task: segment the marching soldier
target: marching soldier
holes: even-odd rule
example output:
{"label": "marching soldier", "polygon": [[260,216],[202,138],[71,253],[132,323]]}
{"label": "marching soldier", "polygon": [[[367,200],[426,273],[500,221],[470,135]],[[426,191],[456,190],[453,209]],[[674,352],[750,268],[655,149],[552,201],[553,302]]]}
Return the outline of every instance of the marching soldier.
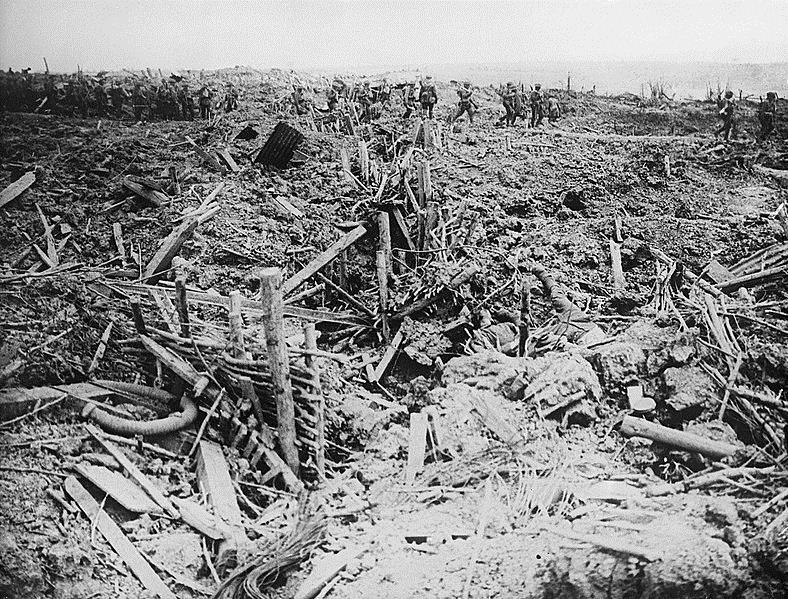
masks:
{"label": "marching soldier", "polygon": [[734,115],[735,111],[735,103],[732,90],[725,91],[724,99],[720,101],[721,107],[718,113],[723,122],[722,123],[715,132],[715,137],[718,137],[721,133],[726,141],[730,139],[730,136],[735,127]]}
{"label": "marching soldier", "polygon": [[544,99],[541,90],[541,85],[537,83],[530,95],[529,101],[530,101],[531,114],[530,125],[531,127],[540,126],[542,123],[544,115],[543,103]]}
{"label": "marching soldier", "polygon": [[427,76],[425,80],[422,83],[419,94],[419,98],[422,110],[422,117],[427,113],[427,118],[432,119],[434,107],[438,99],[436,90],[431,76]]}
{"label": "marching soldier", "polygon": [[212,111],[212,107],[213,93],[207,85],[203,85],[200,90],[199,97],[200,119],[210,119]]}
{"label": "marching soldier", "polygon": [[775,127],[775,122],[777,105],[777,94],[774,92],[767,92],[765,101],[762,101],[759,107],[758,117],[761,131],[760,132],[761,139],[764,140],[772,133]]}
{"label": "marching soldier", "polygon": [[550,96],[547,102],[548,118],[548,122],[552,124],[556,122],[561,116],[560,105],[558,101],[554,96]]}
{"label": "marching soldier", "polygon": [[411,83],[407,83],[403,90],[403,102],[405,110],[403,117],[404,119],[408,119],[412,114],[416,107],[415,84]]}
{"label": "marching soldier", "polygon": [[134,110],[135,120],[139,122],[143,120],[143,112],[147,106],[147,97],[139,82],[135,82],[131,97],[133,112]]}
{"label": "marching soldier", "polygon": [[514,126],[517,117],[521,112],[521,105],[519,93],[514,82],[509,81],[501,94],[502,102],[505,110],[506,110],[505,120],[507,126]]}
{"label": "marching soldier", "polygon": [[465,81],[461,87],[456,91],[459,98],[458,105],[458,111],[454,120],[457,119],[467,112],[470,124],[473,124],[473,117],[477,108],[476,104],[473,97],[473,90],[469,81]]}
{"label": "marching soldier", "polygon": [[231,82],[228,82],[224,100],[224,104],[225,112],[228,113],[233,111],[238,108],[238,94]]}

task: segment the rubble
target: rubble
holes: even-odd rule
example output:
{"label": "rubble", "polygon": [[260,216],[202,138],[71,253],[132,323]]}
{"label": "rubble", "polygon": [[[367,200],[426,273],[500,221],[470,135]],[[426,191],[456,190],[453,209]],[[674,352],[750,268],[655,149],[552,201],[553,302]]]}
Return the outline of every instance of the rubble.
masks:
{"label": "rubble", "polygon": [[[368,113],[345,101],[335,114],[323,110],[319,79],[293,73],[238,71],[204,74],[214,85],[243,76],[239,108],[203,121],[103,122],[55,114],[5,113],[0,224],[7,233],[0,251],[0,446],[0,498],[4,516],[0,589],[55,596],[68,585],[85,594],[242,597],[483,596],[773,596],[785,572],[785,471],[786,293],[785,191],[777,183],[786,148],[782,139],[754,149],[665,125],[657,108],[639,112],[621,99],[556,90],[564,116],[557,126],[497,129],[493,89],[476,91],[482,108],[464,134],[442,120],[400,119],[398,98]],[[687,101],[670,109],[705,126],[714,120],[708,106]],[[619,124],[632,120],[644,135],[621,134]]]}

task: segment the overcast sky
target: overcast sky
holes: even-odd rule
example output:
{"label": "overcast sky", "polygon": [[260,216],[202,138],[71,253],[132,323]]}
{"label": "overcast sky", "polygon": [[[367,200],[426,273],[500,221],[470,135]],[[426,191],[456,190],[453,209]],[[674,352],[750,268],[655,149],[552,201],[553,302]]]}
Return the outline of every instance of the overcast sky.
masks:
{"label": "overcast sky", "polygon": [[165,0],[0,0],[0,66],[43,70],[43,56],[53,71],[74,71],[78,65],[87,70],[152,67],[167,69],[228,67],[233,65],[330,68],[458,63],[486,63],[548,61],[648,60],[653,61],[788,62],[788,0],[531,0],[504,2],[493,0],[441,1],[317,0],[311,1]]}

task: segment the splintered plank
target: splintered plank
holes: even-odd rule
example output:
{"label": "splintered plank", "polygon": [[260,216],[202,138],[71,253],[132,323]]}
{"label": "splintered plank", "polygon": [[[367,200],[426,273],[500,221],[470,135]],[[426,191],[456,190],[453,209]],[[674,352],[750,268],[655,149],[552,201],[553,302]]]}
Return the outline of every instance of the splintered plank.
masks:
{"label": "splintered plank", "polygon": [[147,513],[160,511],[157,505],[140,489],[130,481],[118,473],[101,466],[80,463],[75,467],[75,471],[115,500],[124,508],[135,513]]}
{"label": "splintered plank", "polygon": [[146,200],[156,207],[159,207],[168,200],[167,196],[158,190],[151,189],[135,181],[124,179],[122,182],[123,187],[131,191],[142,198]]}
{"label": "splintered plank", "polygon": [[128,473],[131,478],[144,489],[155,503],[171,516],[177,518],[178,516],[178,511],[172,504],[145,474],[135,465],[126,456],[121,450],[110,441],[94,426],[89,424],[85,427],[91,435],[101,444],[108,453],[114,457],[117,461]]}
{"label": "splintered plank", "polygon": [[428,419],[426,414],[422,413],[410,413],[410,430],[408,452],[408,460],[406,470],[405,480],[406,484],[413,484],[418,473],[423,469],[426,450],[426,439]]}
{"label": "splintered plank", "polygon": [[176,595],[169,589],[118,526],[100,506],[85,488],[78,481],[74,476],[70,476],[64,481],[65,490],[72,498],[104,537],[113,549],[121,558],[146,589],[162,599],[177,599]]}
{"label": "splintered plank", "polygon": [[282,290],[283,295],[287,295],[333,260],[344,250],[363,237],[367,231],[363,225],[359,225],[334,243],[328,248],[314,259],[301,270],[283,283]]}
{"label": "splintered plank", "polygon": [[219,564],[227,564],[229,554],[236,552],[239,546],[247,544],[248,541],[244,531],[242,514],[238,505],[228,467],[221,446],[211,441],[201,440],[198,447],[197,458],[197,475],[198,485],[212,507],[217,517],[227,525],[228,536],[220,546],[218,560]]}
{"label": "splintered plank", "polygon": [[404,334],[399,330],[386,349],[380,362],[371,374],[370,382],[376,382],[380,381],[404,340]]}
{"label": "splintered plank", "polygon": [[304,217],[304,213],[283,197],[275,196],[274,201],[290,214],[295,217],[300,219]]}
{"label": "splintered plank", "polygon": [[218,160],[215,156],[213,156],[198,146],[196,142],[191,137],[187,136],[186,139],[203,161],[209,164],[213,168],[222,174],[226,174],[226,169]]}
{"label": "splintered plank", "polygon": [[174,257],[176,256],[184,242],[191,237],[198,224],[198,220],[194,218],[187,220],[176,228],[165,238],[154,256],[146,266],[143,277],[146,279],[150,279],[169,268]]}
{"label": "splintered plank", "polygon": [[227,164],[231,171],[235,173],[240,172],[241,169],[231,155],[228,148],[223,149],[216,152],[222,159]]}
{"label": "splintered plank", "polygon": [[3,189],[0,193],[0,208],[1,208],[18,197],[32,185],[35,181],[35,175],[32,171],[26,173]]}

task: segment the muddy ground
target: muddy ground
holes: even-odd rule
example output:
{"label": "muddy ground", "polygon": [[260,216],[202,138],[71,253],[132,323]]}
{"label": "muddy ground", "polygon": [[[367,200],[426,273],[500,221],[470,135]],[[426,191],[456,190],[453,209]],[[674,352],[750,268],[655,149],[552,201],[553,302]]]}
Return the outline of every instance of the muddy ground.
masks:
{"label": "muddy ground", "polygon": [[[397,268],[391,282],[392,312],[473,262],[481,268],[470,284],[439,305],[402,322],[406,341],[380,386],[365,380],[363,362],[378,362],[386,346],[374,328],[344,336],[341,325],[320,324],[319,348],[353,358],[348,364],[323,361],[322,378],[328,413],[328,481],[307,485],[325,503],[326,539],[297,569],[281,575],[266,592],[289,598],[323,557],[353,545],[361,549],[327,588],[328,597],[782,597],[788,574],[785,496],[787,482],[783,392],[788,381],[785,277],[729,294],[732,327],[743,354],[736,383],[774,400],[748,415],[735,398],[722,423],[715,420],[724,391],[701,365],[725,369],[689,284],[675,291],[677,314],[658,311],[653,302],[657,264],[652,247],[700,274],[713,259],[727,267],[765,247],[787,241],[774,211],[788,196],[781,179],[755,167],[788,168],[786,105],[781,103],[777,134],[768,142],[755,142],[755,106],[741,103],[739,138],[725,144],[713,139],[716,107],[700,102],[641,107],[634,97],[611,98],[559,92],[565,116],[555,125],[500,127],[501,107],[491,89],[477,91],[480,110],[473,125],[444,123],[455,102],[452,87],[441,83],[436,119],[445,134],[441,148],[418,148],[415,156],[429,158],[436,202],[456,215],[462,205],[464,246],[422,264],[416,272]],[[241,83],[240,109],[213,122],[72,119],[39,114],[2,114],[2,187],[33,169],[37,179],[29,191],[1,209],[0,367],[6,388],[83,382],[102,333],[111,319],[117,325],[93,377],[154,384],[157,373],[136,345],[127,303],[92,293],[89,282],[111,279],[144,266],[185,208],[195,208],[221,181],[220,209],[180,250],[189,264],[189,284],[201,289],[255,296],[259,266],[280,266],[289,277],[341,235],[338,224],[375,219],[374,191],[356,188],[343,177],[339,148],[349,147],[354,173],[359,176],[356,138],[312,130],[308,116],[295,117],[281,101],[291,78],[275,72],[207,74],[217,84],[230,77]],[[148,595],[84,515],[50,496],[80,460],[100,461],[101,448],[85,434],[79,411],[64,404],[2,427],[0,590],[8,597],[142,597]],[[454,324],[466,315],[471,333],[485,310],[500,324],[519,312],[522,264],[538,260],[605,334],[605,342],[588,348],[566,343],[538,356],[511,358],[491,347],[470,350]],[[109,498],[104,506],[139,549],[164,567],[159,575],[179,597],[207,596],[216,591],[199,534],[179,521],[127,512]],[[745,450],[723,464],[617,432],[628,406],[625,387],[637,380],[657,403],[647,419],[736,443]],[[207,434],[223,445],[242,498],[247,534],[258,545],[287,531],[297,500],[284,489],[253,487],[259,479],[219,427]],[[124,450],[161,489],[176,497],[196,497],[191,461],[124,446]],[[356,299],[377,314],[376,228],[350,250],[345,287]],[[305,162],[280,170],[263,168],[249,159],[282,119],[304,132]],[[413,481],[405,481],[411,413],[433,408],[443,440]],[[390,162],[392,141],[413,131],[397,97],[371,129],[359,128],[382,172]],[[178,172],[181,188],[161,208],[143,204],[121,186],[128,174],[167,185],[170,165]],[[583,404],[571,415],[551,419],[522,388],[537,383],[548,390],[547,405],[580,390]],[[738,466],[759,469],[744,478],[724,477],[709,485],[657,493],[659,486]],[[222,174],[201,161],[186,136],[207,150],[227,147],[242,169]],[[619,216],[626,291],[613,288],[608,243]],[[41,213],[51,225],[62,274],[46,273],[31,242],[47,250]],[[306,308],[354,311],[341,297],[327,289],[297,302]],[[474,416],[473,401],[494,407],[510,428],[508,440]],[[549,319],[551,307],[533,278],[532,327]],[[120,263],[111,230],[121,224],[129,258]],[[176,451],[193,431],[174,439],[145,439]],[[261,135],[250,142],[233,138],[248,123]],[[282,197],[303,213],[296,217],[276,200]],[[126,406],[139,419],[152,415],[136,406]],[[770,442],[764,423],[783,443]],[[323,271],[336,281],[338,265]]]}

